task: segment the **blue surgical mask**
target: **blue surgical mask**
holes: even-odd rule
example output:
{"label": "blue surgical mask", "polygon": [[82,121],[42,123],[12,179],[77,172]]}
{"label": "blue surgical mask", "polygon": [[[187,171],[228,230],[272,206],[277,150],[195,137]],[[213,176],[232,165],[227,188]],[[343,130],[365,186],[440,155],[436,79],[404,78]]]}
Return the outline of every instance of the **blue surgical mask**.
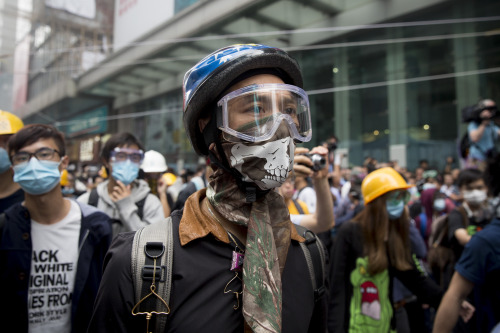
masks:
{"label": "blue surgical mask", "polygon": [[11,164],[7,151],[3,148],[0,148],[0,174],[5,172],[10,168]]}
{"label": "blue surgical mask", "polygon": [[440,199],[435,199],[433,205],[434,210],[440,212],[444,210],[446,206],[446,203],[444,198],[438,198]]}
{"label": "blue surgical mask", "polygon": [[138,177],[139,169],[139,164],[134,163],[128,160],[121,162],[116,162],[112,163],[112,177],[116,180],[121,181],[123,184],[128,185],[132,182]]}
{"label": "blue surgical mask", "polygon": [[396,219],[400,218],[404,210],[405,205],[403,200],[401,200],[397,202],[399,203],[394,204],[390,204],[389,202],[386,203],[386,207],[388,215],[389,215],[389,219]]}
{"label": "blue surgical mask", "polygon": [[67,195],[74,194],[75,190],[74,188],[63,187],[62,189],[62,193],[63,195]]}
{"label": "blue surgical mask", "polygon": [[59,185],[61,175],[58,167],[59,167],[60,162],[52,161],[40,161],[34,157],[32,157],[29,162],[13,166],[14,176],[13,180],[18,183],[25,192],[34,195],[39,195],[47,193]]}

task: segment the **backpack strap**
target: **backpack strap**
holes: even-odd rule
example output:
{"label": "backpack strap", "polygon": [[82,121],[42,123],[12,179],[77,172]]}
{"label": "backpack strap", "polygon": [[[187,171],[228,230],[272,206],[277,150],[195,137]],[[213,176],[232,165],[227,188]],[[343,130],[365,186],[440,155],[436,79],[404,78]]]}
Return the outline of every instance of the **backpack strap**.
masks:
{"label": "backpack strap", "polygon": [[325,288],[324,284],[326,271],[325,267],[326,265],[326,257],[323,245],[318,237],[312,232],[304,227],[299,225],[295,225],[297,232],[307,240],[307,241],[299,243],[303,251],[307,264],[310,275],[312,285],[314,292],[314,300],[316,303],[325,292]]}
{"label": "backpack strap", "polygon": [[[140,305],[138,309],[141,314],[155,312],[156,326],[156,331],[161,332],[165,331],[167,320],[166,314],[171,313],[168,305],[170,298],[172,278],[173,252],[173,240],[172,221],[170,216],[164,220],[149,225],[138,230],[135,234],[133,241],[131,257],[132,274],[135,293],[136,307]],[[156,292],[161,298],[151,295],[151,288],[153,280],[153,276],[155,276],[155,282]],[[155,258],[161,262],[155,264]],[[157,315],[160,311],[162,315]]]}
{"label": "backpack strap", "polygon": [[99,199],[99,196],[97,192],[97,188],[93,187],[89,195],[88,204],[89,205],[96,207],[97,207]]}
{"label": "backpack strap", "polygon": [[150,194],[149,192],[144,198],[140,200],[135,203],[138,209],[137,212],[138,215],[141,220],[143,219],[144,212],[144,208],[145,202],[147,198]]}
{"label": "backpack strap", "polygon": [[299,214],[305,214],[305,213],[302,207],[299,202],[295,199],[292,199],[293,203],[295,206]]}

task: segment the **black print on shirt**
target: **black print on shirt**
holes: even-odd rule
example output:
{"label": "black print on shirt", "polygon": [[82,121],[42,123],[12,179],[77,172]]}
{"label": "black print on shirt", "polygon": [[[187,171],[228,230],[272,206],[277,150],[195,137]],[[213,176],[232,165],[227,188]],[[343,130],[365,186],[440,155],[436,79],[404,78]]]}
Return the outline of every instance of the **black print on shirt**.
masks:
{"label": "black print on shirt", "polygon": [[31,273],[30,280],[30,294],[28,308],[30,324],[43,323],[60,320],[65,313],[66,315],[68,310],[67,306],[71,304],[72,296],[70,289],[70,277],[73,273],[74,267],[74,263],[63,263],[59,262],[58,255],[59,250],[43,250],[39,251],[33,251],[33,255],[32,260],[34,264],[34,269]]}

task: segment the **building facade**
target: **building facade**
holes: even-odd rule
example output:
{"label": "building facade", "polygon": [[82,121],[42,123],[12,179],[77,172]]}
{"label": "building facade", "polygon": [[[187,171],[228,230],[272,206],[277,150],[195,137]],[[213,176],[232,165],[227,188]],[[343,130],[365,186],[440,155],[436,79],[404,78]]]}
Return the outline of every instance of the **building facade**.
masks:
{"label": "building facade", "polygon": [[[307,0],[243,0],[239,1],[221,0],[155,0],[157,6],[144,7],[144,2],[133,0],[118,0],[114,2],[113,19],[103,17],[110,9],[96,8],[96,29],[87,38],[91,48],[80,42],[77,48],[86,51],[91,59],[84,66],[82,59],[65,67],[55,61],[36,67],[34,58],[30,60],[30,73],[36,70],[37,78],[29,77],[27,102],[14,110],[28,122],[51,122],[66,132],[72,143],[72,159],[98,163],[97,152],[105,134],[128,130],[137,135],[148,148],[164,153],[170,166],[179,168],[196,165],[198,158],[190,147],[182,122],[182,81],[184,73],[202,57],[220,47],[240,43],[261,43],[285,49],[297,59],[303,71],[306,90],[310,96],[314,136],[308,147],[319,145],[333,134],[340,140],[339,152],[346,155],[345,164],[360,165],[368,155],[382,161],[395,160],[413,170],[421,159],[427,159],[433,167],[443,168],[446,156],[457,156],[457,139],[466,129],[460,118],[461,109],[483,98],[500,99],[500,2],[493,0],[466,1],[420,0]],[[54,43],[48,48],[61,57],[78,49],[70,45],[58,50]],[[41,49],[33,45],[32,58],[40,55]],[[56,34],[48,32],[45,43],[49,43]],[[108,30],[111,21],[114,32]]]}

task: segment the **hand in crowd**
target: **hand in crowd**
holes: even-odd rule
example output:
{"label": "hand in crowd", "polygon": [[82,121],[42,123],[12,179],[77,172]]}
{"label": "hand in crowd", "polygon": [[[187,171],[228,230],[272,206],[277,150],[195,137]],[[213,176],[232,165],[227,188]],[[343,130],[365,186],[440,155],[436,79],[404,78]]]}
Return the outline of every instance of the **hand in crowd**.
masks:
{"label": "hand in crowd", "polygon": [[159,195],[165,193],[169,186],[167,183],[167,181],[162,177],[161,176],[157,183],[157,192]]}
{"label": "hand in crowd", "polygon": [[126,185],[121,182],[122,181],[116,181],[117,185],[113,187],[113,191],[110,196],[110,197],[113,202],[116,202],[121,200],[131,195],[131,185]]}
{"label": "hand in crowd", "polygon": [[[328,149],[322,146],[318,146],[310,150],[304,147],[297,147],[295,150],[294,165],[293,169],[296,176],[310,177],[315,178],[326,178],[328,175]],[[310,158],[303,154],[310,154],[308,155],[318,154],[324,157],[326,161],[325,166],[320,170],[316,171],[312,171],[313,163]]]}
{"label": "hand in crowd", "polygon": [[475,311],[475,307],[471,304],[468,301],[464,300],[461,305],[460,311],[459,313],[464,322],[467,323],[472,317]]}

